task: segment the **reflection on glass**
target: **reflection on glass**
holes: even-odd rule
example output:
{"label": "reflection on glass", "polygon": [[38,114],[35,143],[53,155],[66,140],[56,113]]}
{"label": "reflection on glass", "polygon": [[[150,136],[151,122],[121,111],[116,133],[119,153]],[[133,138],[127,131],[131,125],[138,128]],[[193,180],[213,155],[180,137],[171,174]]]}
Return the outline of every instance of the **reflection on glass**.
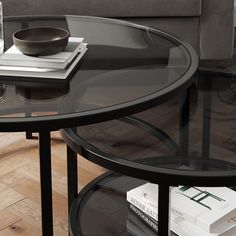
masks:
{"label": "reflection on glass", "polygon": [[3,85],[0,85],[0,101],[4,99],[4,96],[6,87],[3,83]]}

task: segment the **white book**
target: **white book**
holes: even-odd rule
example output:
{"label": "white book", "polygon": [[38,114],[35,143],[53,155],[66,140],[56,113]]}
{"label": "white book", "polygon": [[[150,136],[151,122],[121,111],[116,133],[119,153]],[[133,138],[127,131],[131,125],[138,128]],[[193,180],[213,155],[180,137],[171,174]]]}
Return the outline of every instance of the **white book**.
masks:
{"label": "white book", "polygon": [[[15,78],[20,77],[41,78],[50,79],[54,79],[63,80],[67,78],[87,50],[87,44],[83,42],[81,49],[81,50],[68,66],[67,68],[63,69],[42,68],[38,67],[33,67],[13,66],[0,66],[0,76],[9,76],[6,78],[2,78],[5,80],[18,80]],[[33,83],[33,79],[31,79],[32,81]]]}
{"label": "white book", "polygon": [[174,188],[171,192],[171,208],[175,211],[180,213],[185,219],[194,224],[195,224],[207,232],[212,232],[220,225],[229,220],[236,215],[236,192],[226,187],[189,187],[182,186]]}
{"label": "white book", "polygon": [[140,236],[155,236],[158,234],[152,228],[147,226],[141,222],[140,221],[136,216],[131,213],[128,212],[128,214],[126,222],[126,226],[127,230],[131,235]]}
{"label": "white book", "polygon": [[147,183],[143,185],[133,189],[127,192],[126,197],[127,201],[132,204],[139,209],[152,218],[156,221],[158,220],[158,185],[149,183]]}
{"label": "white book", "polygon": [[5,66],[19,66],[38,67],[49,68],[64,69],[83,48],[83,44],[84,38],[69,37],[67,46],[66,47],[63,51],[55,54],[44,56],[33,56],[25,55],[14,45],[13,45],[4,53],[0,55],[0,65]]}
{"label": "white book", "polygon": [[[183,236],[236,236],[236,214],[233,214],[234,211],[226,216],[222,214],[219,221],[215,221],[214,227],[211,227],[211,232],[205,229],[209,229],[208,225],[214,216],[209,216],[202,217],[202,222],[197,224],[195,220],[193,220],[193,203],[189,204],[186,204],[186,199],[180,202],[173,192],[180,188],[172,188],[171,193],[171,230],[177,234]],[[135,206],[147,215],[152,219],[158,221],[158,185],[156,184],[146,183],[127,192],[127,201]],[[211,192],[218,195],[218,197],[222,197],[226,194],[229,201],[235,201],[235,191],[225,187],[221,188],[213,188],[201,187],[201,191]],[[210,201],[210,202],[210,208],[216,205]],[[209,200],[203,202],[203,204],[209,203]],[[183,214],[183,209],[185,209],[187,213]],[[199,194],[198,200],[201,199]],[[176,194],[181,195],[179,192]]]}
{"label": "white book", "polygon": [[211,233],[205,231],[201,228],[195,224],[192,223],[188,221],[182,217],[176,216],[172,210],[171,217],[171,230],[179,236],[235,236],[236,234],[236,224],[235,220],[233,223],[233,220],[226,222],[226,227],[222,226],[221,226],[216,229]]}
{"label": "white book", "polygon": [[[170,230],[179,236],[235,236],[236,234],[236,224],[232,225],[225,230],[223,229],[215,231],[217,232],[209,233],[205,231],[193,224],[187,221],[183,218],[175,215],[176,214],[171,213]],[[141,235],[139,236],[148,235],[156,235],[156,231],[151,228],[150,226],[146,226],[137,216],[133,214],[133,217],[128,211],[127,228],[128,232],[132,233],[135,235]]]}
{"label": "white book", "polygon": [[151,217],[147,215],[142,211],[131,204],[129,204],[129,209],[128,214],[129,214],[133,215],[139,219],[155,231],[157,232],[158,230],[158,225],[157,221],[156,221]]}
{"label": "white book", "polygon": [[[191,223],[185,219],[174,212],[172,211],[171,213],[170,230],[179,236],[235,236],[236,234],[236,222],[234,218],[227,222],[226,221],[224,226],[222,225],[216,229],[211,233],[205,231],[199,227],[194,224]],[[152,229],[152,227],[144,225],[143,226],[144,223],[134,214],[133,214],[132,218],[135,223],[136,227],[140,228],[137,232],[135,229],[136,234],[139,230],[140,231],[140,235],[145,235],[147,234],[142,233],[146,231],[144,229],[148,227],[153,231],[153,235],[154,235],[156,234],[156,230]],[[128,224],[128,221],[131,217],[132,213],[128,212],[127,229],[130,232],[132,228],[130,228],[131,224]],[[132,232],[134,233],[133,229]]]}

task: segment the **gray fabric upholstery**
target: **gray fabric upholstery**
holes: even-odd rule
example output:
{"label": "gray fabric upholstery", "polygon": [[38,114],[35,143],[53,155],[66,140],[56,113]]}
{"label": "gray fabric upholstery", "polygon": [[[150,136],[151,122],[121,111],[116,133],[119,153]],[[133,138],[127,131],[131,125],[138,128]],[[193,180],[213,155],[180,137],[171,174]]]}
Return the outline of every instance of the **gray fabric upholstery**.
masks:
{"label": "gray fabric upholstery", "polygon": [[[4,16],[21,15],[37,15],[52,14],[57,15],[61,14],[66,15],[89,15],[121,18],[126,19],[161,29],[177,35],[183,40],[187,41],[195,47],[195,49],[199,49],[200,59],[224,59],[232,57],[233,31],[233,6],[234,0],[1,0],[3,4]],[[198,19],[193,20],[196,16]]]}
{"label": "gray fabric upholstery", "polygon": [[233,40],[233,27],[234,5],[234,0],[202,0],[202,13],[200,19],[200,50],[202,59],[217,59],[228,58],[232,56]]}
{"label": "gray fabric upholstery", "polygon": [[5,15],[19,15],[52,14],[71,14],[92,15],[96,16],[117,17],[143,17],[152,16],[156,17],[165,16],[199,16],[201,11],[201,1],[197,0],[2,0]]}

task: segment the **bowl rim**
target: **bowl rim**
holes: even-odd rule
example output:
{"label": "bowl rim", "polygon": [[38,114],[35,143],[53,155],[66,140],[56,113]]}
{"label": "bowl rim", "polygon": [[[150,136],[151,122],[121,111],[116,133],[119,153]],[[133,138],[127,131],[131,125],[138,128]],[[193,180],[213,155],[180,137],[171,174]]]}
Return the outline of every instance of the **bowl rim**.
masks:
{"label": "bowl rim", "polygon": [[[60,41],[65,39],[69,37],[69,31],[59,27],[34,27],[30,28],[27,28],[19,30],[13,33],[13,38],[17,40],[22,42],[33,43],[46,43]],[[36,28],[36,30],[41,29],[54,29],[58,30],[63,31],[67,34],[63,37],[61,37],[57,39],[51,40],[40,40],[36,41],[30,40],[21,39],[15,36],[17,35],[15,34],[25,31],[35,30]]]}

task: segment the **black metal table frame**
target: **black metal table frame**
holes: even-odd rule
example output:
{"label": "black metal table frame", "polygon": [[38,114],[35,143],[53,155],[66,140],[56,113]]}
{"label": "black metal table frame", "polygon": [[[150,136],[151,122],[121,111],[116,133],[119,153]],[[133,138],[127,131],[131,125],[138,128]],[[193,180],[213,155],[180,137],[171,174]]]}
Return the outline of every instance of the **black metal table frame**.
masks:
{"label": "black metal table frame", "polygon": [[[148,168],[144,171],[141,165],[139,170],[137,167],[133,167],[129,161],[122,161],[121,165],[116,157],[112,158],[111,154],[109,158],[107,154],[94,147],[78,136],[74,133],[73,128],[67,128],[62,131],[61,134],[67,144],[67,162],[68,184],[68,214],[70,218],[75,216],[74,212],[71,212],[71,207],[78,194],[78,181],[77,158],[77,153],[89,160],[110,170],[112,170],[118,173],[126,174],[130,176],[139,178],[142,176],[150,176],[144,179],[156,183],[156,174],[151,172]],[[180,155],[186,156],[188,152],[189,124],[188,126],[189,116],[189,89],[182,95],[180,103],[180,115],[179,123],[180,127],[179,140],[179,145],[162,130],[144,121],[134,117],[125,117],[119,118],[120,121],[128,123],[144,130],[153,136],[161,140],[163,140],[166,146]],[[166,178],[162,176],[162,180],[158,182],[159,186],[158,203],[158,214],[158,224],[159,226],[158,231],[160,235],[165,236],[169,234],[169,189],[170,183],[166,182]],[[93,183],[88,185],[93,187]],[[105,178],[102,174],[101,178]],[[78,236],[82,236],[79,233]],[[71,227],[75,228],[76,226]]]}
{"label": "black metal table frame", "polygon": [[[63,130],[61,133],[67,144],[68,188],[69,189],[68,204],[71,208],[74,199],[78,196],[78,191],[77,187],[78,183],[77,162],[77,153],[89,160],[110,170],[133,177],[140,178],[145,178],[145,180],[159,184],[158,203],[158,230],[161,236],[167,236],[169,233],[169,190],[170,186],[186,185],[189,186],[211,186],[209,187],[231,186],[235,185],[236,174],[234,170],[221,172],[215,171],[211,171],[211,174],[207,171],[194,171],[194,173],[187,171],[169,170],[155,169],[150,166],[145,167],[139,164],[139,162],[135,163],[128,161],[119,159],[119,157],[108,154],[98,149],[87,142],[73,131],[73,128]],[[180,127],[179,146],[167,135],[161,130],[146,123],[141,120],[131,117],[122,118],[118,120],[138,126],[140,128],[144,129],[152,135],[160,139],[165,139],[165,144],[170,148],[174,149],[180,154],[188,154],[188,140],[189,134],[188,132],[189,126],[187,125],[189,120],[189,92],[183,95],[183,104],[180,116]],[[211,114],[210,110],[211,102],[211,94],[208,92],[204,92],[211,89],[211,82],[210,78],[213,74],[208,74],[206,79],[201,81],[202,88],[201,92],[203,97],[203,118],[202,129],[204,130],[202,136],[202,148],[201,157],[205,160],[209,159],[210,135],[210,122]],[[94,186],[96,181],[90,184],[85,190]],[[70,212],[70,217],[75,217],[75,211]],[[75,232],[75,226],[70,226],[73,228],[73,232]],[[106,177],[106,175],[102,175],[101,179]],[[71,218],[71,222],[75,222],[75,220]],[[80,195],[82,198],[83,192]]]}
{"label": "black metal table frame", "polygon": [[[191,85],[193,81],[192,77],[196,70],[198,65],[198,58],[196,53],[189,44],[183,42],[168,34],[158,30],[150,28],[148,28],[151,32],[156,33],[181,44],[189,55],[190,62],[189,67],[185,74],[179,80],[162,90],[138,99],[121,104],[115,105],[111,107],[105,107],[98,110],[100,111],[95,110],[76,113],[55,115],[40,117],[41,116],[36,117],[6,118],[5,117],[0,119],[0,132],[28,132],[39,132],[39,150],[40,172],[41,194],[42,218],[42,232],[43,236],[52,236],[53,234],[52,194],[51,154],[50,132],[64,128],[71,127],[80,126],[114,119],[130,115],[153,107],[164,102],[173,96],[187,89]],[[34,17],[30,16],[28,17],[10,17],[4,18],[4,21],[15,21],[22,22],[23,28],[27,27],[27,20],[42,20],[59,19],[66,18],[63,16],[38,16]],[[105,19],[103,20],[135,27],[146,30],[147,26],[142,26],[124,21],[111,19]],[[86,18],[97,19],[97,17],[88,17]],[[75,167],[70,167],[70,163],[68,163],[68,169]],[[68,150],[69,154],[72,150]]]}

